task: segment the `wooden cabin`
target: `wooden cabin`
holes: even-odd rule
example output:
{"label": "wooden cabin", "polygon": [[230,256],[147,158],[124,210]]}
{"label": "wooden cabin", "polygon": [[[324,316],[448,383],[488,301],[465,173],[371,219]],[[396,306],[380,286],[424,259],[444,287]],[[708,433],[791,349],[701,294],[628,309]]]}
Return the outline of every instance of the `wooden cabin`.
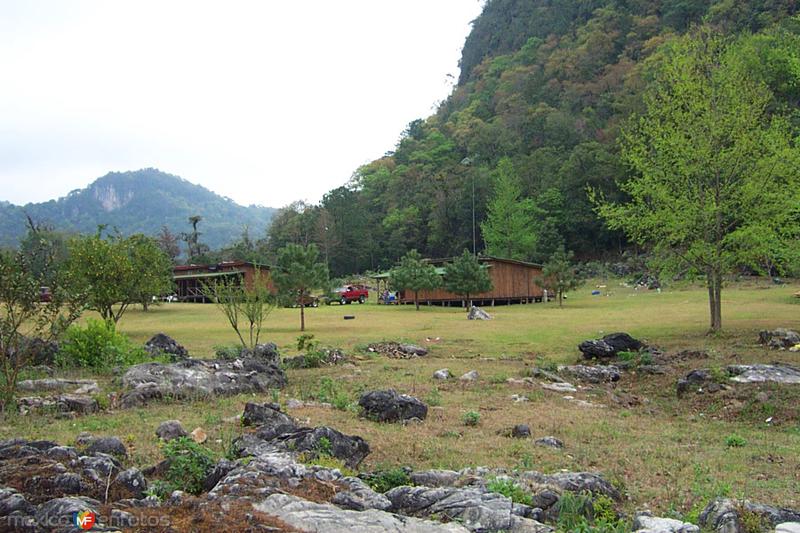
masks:
{"label": "wooden cabin", "polygon": [[173,267],[173,278],[176,288],[176,295],[180,302],[208,303],[208,299],[203,295],[203,286],[213,280],[222,278],[235,280],[239,283],[244,283],[247,288],[252,287],[256,277],[256,270],[260,271],[260,279],[273,293],[275,289],[270,276],[269,267],[248,262],[240,261],[228,261],[212,265],[183,265]]}
{"label": "wooden cabin", "polygon": [[[469,295],[475,305],[486,306],[540,302],[544,299],[543,270],[541,265],[522,261],[486,256],[480,256],[479,261],[487,268],[493,287],[491,291],[475,295]],[[463,297],[447,291],[443,288],[419,291],[419,303],[427,305],[461,306],[465,304]],[[428,261],[437,267],[437,272],[443,276],[446,272],[445,264],[453,259],[436,259]],[[399,293],[399,303],[414,303],[414,295],[412,291],[401,291]],[[385,273],[374,276],[379,283],[384,277],[388,282],[389,274]],[[553,291],[549,289],[548,294],[552,297]]]}

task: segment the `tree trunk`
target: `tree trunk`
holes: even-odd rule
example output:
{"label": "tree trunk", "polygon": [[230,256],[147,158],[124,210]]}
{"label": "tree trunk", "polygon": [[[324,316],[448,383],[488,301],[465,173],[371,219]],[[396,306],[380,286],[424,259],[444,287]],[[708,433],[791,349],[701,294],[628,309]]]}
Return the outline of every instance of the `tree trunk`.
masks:
{"label": "tree trunk", "polygon": [[563,291],[559,290],[558,292],[558,296],[559,306],[561,309],[563,306]]}
{"label": "tree trunk", "polygon": [[300,307],[301,327],[301,332],[305,331],[304,312],[304,303],[301,299]]}
{"label": "tree trunk", "polygon": [[709,297],[710,323],[710,333],[715,333],[720,331],[722,327],[721,312],[721,273],[712,267],[707,274],[707,282]]}
{"label": "tree trunk", "polygon": [[414,299],[415,303],[416,311],[419,311],[420,307],[419,308],[418,291],[414,291]]}

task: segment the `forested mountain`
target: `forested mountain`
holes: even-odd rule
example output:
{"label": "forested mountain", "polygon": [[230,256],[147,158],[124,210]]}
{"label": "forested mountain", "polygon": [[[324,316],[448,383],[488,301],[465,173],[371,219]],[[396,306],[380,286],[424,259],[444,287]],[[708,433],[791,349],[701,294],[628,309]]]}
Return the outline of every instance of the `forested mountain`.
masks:
{"label": "forested mountain", "polygon": [[269,207],[255,206],[244,207],[201,186],[193,184],[179,177],[150,168],[128,172],[112,172],[96,180],[86,188],[70,192],[67,196],[46,202],[16,206],[6,202],[0,203],[0,245],[15,246],[26,230],[26,213],[38,224],[46,224],[57,230],[69,232],[94,233],[102,223],[110,230],[115,228],[125,235],[139,233],[156,236],[165,225],[175,234],[191,231],[190,217],[199,215],[202,219],[198,225],[201,241],[212,248],[225,246],[240,238],[246,226],[251,235],[264,235],[275,210]]}
{"label": "forested mountain", "polygon": [[279,211],[271,228],[269,246],[273,251],[287,242],[316,242],[325,252],[335,275],[386,267],[412,247],[431,257],[452,256],[472,247],[474,226],[478,251],[483,250],[480,223],[485,220],[500,160],[508,157],[522,187],[522,195],[536,205],[536,225],[541,231],[538,248],[528,259],[541,261],[562,243],[582,259],[621,251],[626,245],[622,236],[606,229],[587,200],[587,186],[603,192],[611,199],[619,197],[617,181],[625,179],[628,171],[620,161],[617,141],[620,129],[631,114],[642,109],[641,95],[653,63],[659,60],[659,47],[676,36],[704,24],[734,39],[747,39],[745,49],[754,71],[775,93],[774,108],[791,116],[797,132],[800,91],[800,27],[795,0],[488,0],[463,48],[459,83],[433,116],[411,122],[393,152],[358,169],[349,184],[329,192],[318,206],[294,205]]}

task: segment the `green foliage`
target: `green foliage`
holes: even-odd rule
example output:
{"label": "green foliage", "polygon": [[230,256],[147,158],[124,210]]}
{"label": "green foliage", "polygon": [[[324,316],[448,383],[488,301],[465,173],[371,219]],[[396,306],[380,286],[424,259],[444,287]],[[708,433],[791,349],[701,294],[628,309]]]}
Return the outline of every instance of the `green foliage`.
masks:
{"label": "green foliage", "polygon": [[341,410],[347,410],[351,402],[350,396],[342,389],[340,382],[328,377],[324,377],[320,379],[318,389],[315,395],[317,401],[324,403],[329,403],[335,408]]}
{"label": "green foliage", "polygon": [[242,345],[239,343],[235,343],[233,344],[224,344],[214,345],[213,347],[216,357],[221,359],[228,360],[233,360],[239,358],[241,355],[242,349]]}
{"label": "green foliage", "polygon": [[527,491],[512,480],[513,479],[502,478],[496,478],[491,480],[486,484],[486,488],[489,492],[493,492],[501,494],[511,499],[513,503],[518,503],[530,506],[532,505],[532,495]]}
{"label": "green foliage", "polygon": [[456,294],[464,296],[471,304],[470,296],[489,291],[492,289],[492,282],[484,266],[480,264],[478,259],[465,249],[461,255],[451,262],[446,264],[445,285],[447,290]]}
{"label": "green foliage", "polygon": [[425,403],[428,405],[433,407],[440,406],[442,402],[442,395],[438,389],[434,387],[434,388],[429,391],[425,398]]}
{"label": "green foliage", "polygon": [[248,285],[241,277],[223,277],[202,287],[205,296],[217,305],[218,309],[222,311],[244,347],[253,350],[258,343],[264,322],[275,306],[274,299],[269,290],[266,275],[260,269],[255,268],[252,282]]}
{"label": "green foliage", "polygon": [[577,270],[572,264],[572,260],[574,255],[571,251],[567,252],[562,245],[556,251],[543,266],[543,275],[545,279],[545,285],[553,288],[558,296],[559,306],[563,306],[564,294],[577,288],[583,283]]}
{"label": "green foliage", "polygon": [[[59,338],[70,324],[79,317],[83,308],[84,295],[75,285],[68,272],[57,266],[58,260],[51,246],[42,246],[34,255],[22,250],[16,253],[0,250],[0,410],[4,410],[13,402],[20,373],[35,363],[32,339],[41,339],[47,341]],[[40,288],[49,282],[51,297],[49,302],[40,302]]]}
{"label": "green foliage", "polygon": [[133,344],[125,334],[117,332],[113,323],[89,318],[83,327],[74,324],[67,329],[56,360],[58,365],[64,367],[83,367],[99,369],[109,369],[117,365],[125,366],[139,363],[147,359],[147,354],[143,348]]}
{"label": "green foliage", "polygon": [[401,259],[399,264],[392,269],[390,275],[390,284],[393,288],[403,290],[409,290],[413,292],[416,309],[419,310],[419,290],[430,290],[438,287],[441,283],[441,279],[434,266],[423,260],[421,255],[414,248]]}
{"label": "green foliage", "polygon": [[87,295],[87,307],[98,312],[104,320],[118,322],[130,305],[136,303],[147,305],[153,296],[159,296],[171,292],[173,287],[171,261],[161,250],[154,239],[139,234],[126,238],[116,235],[105,238],[101,236],[102,226],[95,235],[76,237],[69,242],[69,258],[65,266],[68,274],[82,293]]}
{"label": "green foliage", "polygon": [[384,493],[396,487],[403,486],[409,486],[413,485],[410,477],[404,468],[394,468],[378,470],[364,477],[365,481],[376,491],[380,493]]}
{"label": "green foliage", "polygon": [[744,438],[736,434],[731,434],[725,437],[725,443],[728,448],[732,447],[742,447],[746,446],[747,442]]}
{"label": "green foliage", "polygon": [[502,158],[497,165],[493,196],[487,207],[487,219],[480,224],[488,255],[517,260],[532,260],[537,243],[537,228],[534,219],[536,208],[532,198],[522,198],[522,188],[510,158]]}
{"label": "green foliage", "polygon": [[279,291],[290,296],[299,303],[301,320],[301,331],[305,331],[305,299],[310,296],[310,291],[325,285],[328,279],[328,271],[326,265],[320,261],[318,247],[313,244],[306,246],[295,244],[288,244],[278,251],[278,258],[273,273],[273,279]]}
{"label": "green foliage", "polygon": [[564,491],[556,504],[556,510],[558,514],[556,529],[558,533],[626,533],[630,531],[630,524],[623,520],[619,519],[611,499],[603,495],[593,496],[589,493],[574,493]]}
{"label": "green foliage", "polygon": [[154,480],[149,483],[146,491],[144,492],[145,496],[155,496],[159,501],[163,501],[170,496],[170,484],[162,480]]}
{"label": "green foliage", "polygon": [[799,156],[786,119],[770,109],[774,96],[766,85],[753,74],[742,60],[742,44],[704,29],[695,35],[677,39],[664,48],[652,69],[653,80],[644,95],[645,111],[630,121],[622,136],[622,156],[635,175],[620,186],[630,199],[626,203],[598,202],[598,210],[612,228],[622,230],[639,244],[652,246],[662,268],[688,268],[705,275],[709,290],[711,331],[721,330],[721,292],[723,277],[739,265],[753,262],[753,249],[759,249],[758,255],[775,258],[774,250],[798,250],[800,190]]}
{"label": "green foliage", "polygon": [[462,415],[462,423],[467,426],[477,426],[480,421],[480,413],[471,409]]}
{"label": "green foliage", "polygon": [[211,451],[187,437],[180,437],[163,443],[163,452],[168,464],[165,479],[169,486],[169,491],[180,490],[196,495],[202,492],[203,483],[215,464],[214,456]]}

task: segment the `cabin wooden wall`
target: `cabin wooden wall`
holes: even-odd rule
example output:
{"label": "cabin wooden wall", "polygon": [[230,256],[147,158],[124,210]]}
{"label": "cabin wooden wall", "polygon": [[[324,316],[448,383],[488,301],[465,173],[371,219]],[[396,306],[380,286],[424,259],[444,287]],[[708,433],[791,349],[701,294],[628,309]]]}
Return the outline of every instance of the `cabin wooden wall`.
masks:
{"label": "cabin wooden wall", "polygon": [[[515,300],[528,299],[540,299],[543,295],[543,290],[540,285],[542,274],[541,268],[537,266],[503,262],[490,260],[485,263],[490,265],[488,271],[493,283],[493,290],[476,295],[470,295],[471,298],[481,300],[498,300],[511,299]],[[440,287],[439,289],[419,292],[419,301],[454,301],[459,300],[463,298]],[[404,291],[403,301],[410,302],[414,299],[412,291]]]}

